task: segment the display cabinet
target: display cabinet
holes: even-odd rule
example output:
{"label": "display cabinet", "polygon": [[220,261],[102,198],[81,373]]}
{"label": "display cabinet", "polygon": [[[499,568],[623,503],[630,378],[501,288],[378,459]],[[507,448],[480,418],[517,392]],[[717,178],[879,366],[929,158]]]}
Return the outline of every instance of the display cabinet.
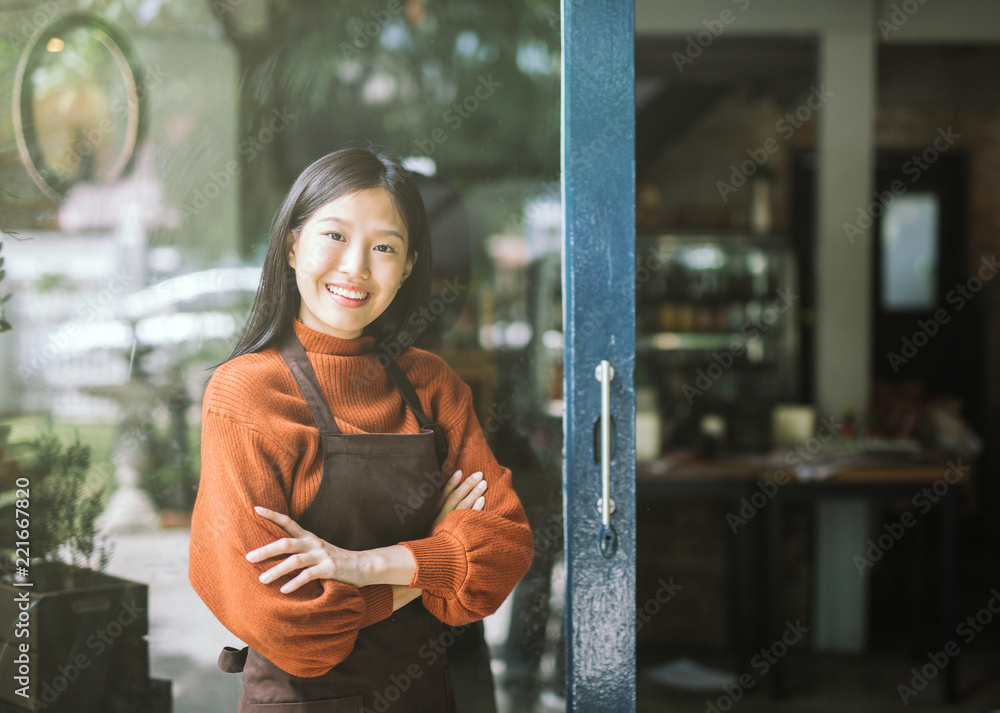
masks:
{"label": "display cabinet", "polygon": [[705,451],[760,452],[769,448],[770,414],[773,404],[798,400],[799,382],[798,314],[799,302],[795,257],[787,240],[775,236],[737,235],[644,234],[637,237],[636,299],[637,303],[637,398],[646,409],[655,408],[659,416],[660,452],[696,448]]}

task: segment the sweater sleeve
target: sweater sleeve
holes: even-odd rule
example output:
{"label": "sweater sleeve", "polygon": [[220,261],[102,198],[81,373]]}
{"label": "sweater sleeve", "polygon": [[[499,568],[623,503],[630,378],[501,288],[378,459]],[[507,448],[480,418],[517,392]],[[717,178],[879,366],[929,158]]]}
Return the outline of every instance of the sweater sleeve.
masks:
{"label": "sweater sleeve", "polygon": [[475,414],[469,387],[449,370],[452,377],[453,396],[442,401],[447,405],[436,417],[445,428],[449,447],[448,476],[458,468],[465,478],[478,471],[482,472],[488,485],[483,511],[464,509],[451,512],[427,538],[401,543],[411,551],[417,564],[416,574],[410,586],[424,588],[422,600],[425,607],[440,620],[451,625],[464,625],[492,614],[503,602],[530,566],[534,552],[532,535],[520,502],[511,485],[511,471],[498,464],[489,447]]}
{"label": "sweater sleeve", "polygon": [[189,573],[191,584],[209,608],[230,631],[282,669],[295,676],[310,677],[321,675],[339,663],[351,652],[359,629],[392,615],[392,587],[383,584],[360,588],[330,580],[313,581],[289,594],[280,593],[279,587],[290,579],[290,575],[269,584],[262,584],[257,577],[276,563],[273,559],[260,563],[249,563],[245,553],[288,535],[282,529],[257,515],[252,508],[257,505],[288,514],[289,505],[283,484],[296,464],[294,456],[250,424],[240,423],[209,408],[207,393],[203,421],[201,481],[192,520]]}

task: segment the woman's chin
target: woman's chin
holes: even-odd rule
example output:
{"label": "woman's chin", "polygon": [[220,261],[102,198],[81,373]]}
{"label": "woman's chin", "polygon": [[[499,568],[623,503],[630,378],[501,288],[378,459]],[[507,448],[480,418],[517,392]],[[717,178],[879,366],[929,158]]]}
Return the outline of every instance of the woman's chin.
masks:
{"label": "woman's chin", "polygon": [[315,331],[331,336],[343,339],[355,339],[362,335],[364,325],[360,324],[358,320],[328,319],[319,319],[314,316],[299,317],[304,325]]}

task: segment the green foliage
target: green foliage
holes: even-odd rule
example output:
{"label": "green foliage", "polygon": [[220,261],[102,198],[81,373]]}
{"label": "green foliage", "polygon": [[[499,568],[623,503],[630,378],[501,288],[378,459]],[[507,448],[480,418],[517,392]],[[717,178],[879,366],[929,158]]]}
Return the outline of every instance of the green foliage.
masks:
{"label": "green foliage", "polygon": [[170,435],[157,432],[150,435],[147,445],[149,464],[141,471],[139,485],[150,497],[157,509],[190,510],[193,505],[194,488],[198,480],[198,472],[200,465],[199,449],[200,433],[199,428],[189,428],[187,443],[188,453],[184,451]]}
{"label": "green foliage", "polygon": [[[77,438],[65,449],[58,435],[48,432],[26,445],[16,463],[17,476],[29,481],[28,518],[30,525],[30,552],[32,560],[49,563],[60,562],[101,571],[105,569],[110,559],[111,549],[104,536],[100,535],[97,522],[105,506],[105,487],[95,488],[87,481],[90,464],[90,447]],[[13,505],[11,493],[4,493],[2,500],[5,505]],[[14,485],[7,478],[5,488]]]}
{"label": "green foliage", "polygon": [[46,273],[39,276],[35,283],[35,288],[37,292],[41,293],[59,290],[73,290],[76,286],[67,276],[59,273]]}
{"label": "green foliage", "polygon": [[[12,325],[6,319],[5,305],[11,299],[11,294],[4,295],[2,289],[0,289],[0,333],[8,331],[12,329]],[[4,257],[0,254],[0,284],[4,280],[6,273],[3,267],[5,261]],[[0,241],[0,253],[2,252],[4,242]]]}
{"label": "green foliage", "polygon": [[[273,104],[300,113],[298,129],[329,134],[333,125],[340,140],[366,138],[403,155],[431,153],[442,176],[483,176],[500,174],[550,178],[558,166],[559,147],[558,136],[560,35],[558,23],[559,3],[531,0],[508,3],[422,3],[419,12],[408,12],[406,2],[323,3],[305,10],[292,0],[273,0],[274,23],[268,38],[274,44],[266,58],[249,78],[255,97],[265,88]],[[482,90],[483,77],[496,86],[487,93]],[[258,113],[259,121],[268,121],[267,111]],[[315,33],[316,26],[329,27],[329,32]],[[268,61],[280,52],[281,62]]]}
{"label": "green foliage", "polygon": [[405,157],[429,157],[436,163],[437,177],[458,187],[513,179],[537,182],[559,180],[560,51],[559,3],[554,0],[458,3],[396,0],[362,0],[350,3],[303,3],[296,0],[269,0],[268,31],[249,39],[240,34],[236,14],[213,2],[217,17],[228,29],[241,63],[239,138],[250,143],[268,135],[275,110],[296,116],[290,130],[275,137],[281,151],[251,153],[264,159],[243,162],[244,182],[241,210],[244,233],[256,240],[266,235],[281,195],[298,173],[327,149],[370,143]]}

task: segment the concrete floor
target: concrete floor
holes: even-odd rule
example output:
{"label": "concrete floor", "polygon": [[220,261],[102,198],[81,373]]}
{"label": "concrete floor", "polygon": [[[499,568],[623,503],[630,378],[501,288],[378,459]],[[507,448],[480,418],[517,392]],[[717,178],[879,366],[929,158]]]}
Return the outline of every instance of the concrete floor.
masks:
{"label": "concrete floor", "polygon": [[[945,705],[941,697],[940,677],[903,705],[895,686],[909,680],[911,668],[923,662],[910,659],[905,652],[873,654],[861,656],[801,656],[789,661],[786,669],[791,696],[781,701],[771,700],[766,677],[734,702],[721,691],[696,693],[677,691],[649,680],[642,671],[661,661],[639,659],[637,712],[704,713],[732,710],[754,713],[881,713],[898,710],[957,713],[1000,711],[1000,649],[987,642],[980,646],[969,646],[958,658],[961,699],[956,706]],[[221,673],[215,664],[221,647],[240,644],[215,618],[190,587],[187,576],[189,531],[183,527],[114,537],[115,550],[107,572],[150,584],[150,627],[149,638],[152,676],[172,681],[175,713],[222,713],[235,710],[241,687],[241,676]],[[493,647],[501,646],[510,618],[504,607],[487,621],[487,639]],[[729,671],[735,662],[720,654],[708,654],[698,662]],[[535,713],[554,713],[565,708],[559,697],[548,694]],[[501,713],[509,711],[502,689],[498,687]]]}
{"label": "concrete floor", "polygon": [[187,576],[189,529],[163,529],[152,533],[118,535],[113,538],[114,550],[107,572],[149,585],[149,641],[152,677],[171,680],[175,713],[221,713],[235,711],[241,688],[241,676],[226,674],[217,668],[216,661],[223,646],[243,645],[219,623],[190,586]]}
{"label": "concrete floor", "polygon": [[[220,624],[190,586],[188,578],[188,551],[190,532],[187,528],[166,528],[154,532],[113,535],[114,550],[107,573],[149,584],[149,641],[152,677],[172,681],[173,713],[224,713],[235,710],[242,686],[242,675],[224,673],[217,668],[217,657],[223,646],[243,646],[241,642]],[[501,650],[510,621],[509,608],[505,605],[486,621],[486,639],[494,651]],[[553,713],[564,709],[557,698],[546,696],[536,713]],[[497,686],[499,713],[513,713],[501,686]],[[502,664],[494,661],[494,674],[502,675]]]}
{"label": "concrete floor", "polygon": [[[640,664],[640,676],[638,682],[638,713],[666,711],[673,713],[711,713],[728,710],[755,713],[883,713],[890,711],[918,711],[922,713],[984,713],[1000,710],[1000,650],[991,646],[970,647],[953,660],[959,667],[959,700],[953,706],[944,702],[940,675],[904,703],[896,686],[909,684],[914,666],[920,667],[927,659],[912,660],[906,651],[875,653],[860,655],[808,655],[789,660],[786,668],[788,696],[779,702],[773,699],[766,676],[758,676],[757,685],[740,694],[738,688],[711,692],[682,692],[653,682],[642,673],[646,667]],[[727,662],[723,657],[709,655],[703,658],[706,665],[725,669]]]}

